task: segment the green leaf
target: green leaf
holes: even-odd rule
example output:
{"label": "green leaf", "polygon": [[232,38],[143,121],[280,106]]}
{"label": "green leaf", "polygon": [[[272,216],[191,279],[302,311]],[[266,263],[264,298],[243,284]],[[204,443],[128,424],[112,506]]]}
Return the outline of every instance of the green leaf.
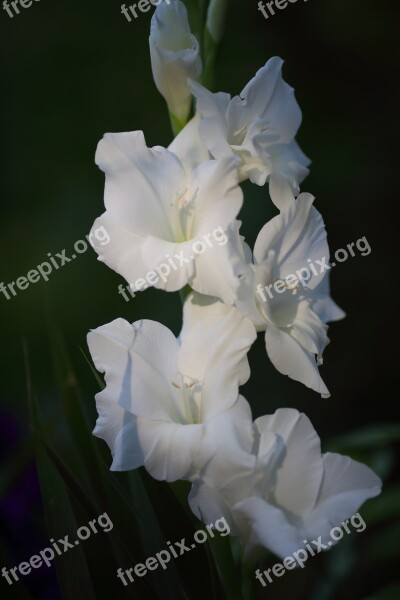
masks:
{"label": "green leaf", "polygon": [[[32,597],[26,589],[23,581],[16,582],[11,585],[7,582],[6,585],[5,580],[0,583],[5,588],[8,583],[7,590],[7,600],[32,600]],[[1,538],[0,539],[0,564],[2,569],[4,567],[8,570],[16,565],[10,563],[10,558]]]}
{"label": "green leaf", "polygon": [[356,430],[334,438],[329,441],[327,445],[329,451],[339,452],[359,450],[368,450],[380,447],[400,441],[400,425],[389,423],[371,426]]}
{"label": "green leaf", "polygon": [[388,479],[397,462],[396,451],[394,445],[384,447],[380,447],[370,452],[368,456],[365,456],[362,462],[366,462],[375,473],[384,481]]}
{"label": "green leaf", "polygon": [[[27,344],[23,344],[25,360],[28,402],[30,412],[39,478],[48,529],[52,536],[58,534],[65,535],[65,531],[76,531],[78,526],[63,482],[54,468],[36,434],[40,429],[40,423],[35,401],[31,377]],[[87,564],[82,548],[79,546],[62,556],[56,556],[55,562],[61,591],[65,600],[75,600],[81,593],[89,600],[95,600],[96,596],[91,582]],[[58,528],[62,522],[63,532]]]}
{"label": "green leaf", "polygon": [[397,517],[400,515],[400,485],[395,485],[391,487],[386,487],[381,495],[366,503],[363,507],[363,517],[368,526],[376,525]]}
{"label": "green leaf", "polygon": [[106,387],[103,381],[94,367],[92,363],[82,348],[80,346],[80,350],[93,375],[101,391],[102,390]]}
{"label": "green leaf", "polygon": [[[73,456],[61,456],[56,444],[52,443],[49,450],[53,460],[75,497],[79,499],[81,506],[90,496],[96,505],[100,514],[106,509],[115,524],[115,530],[118,534],[118,547],[113,551],[128,568],[139,562],[144,562],[148,557],[160,551],[166,544],[150,499],[142,482],[140,473],[111,473],[106,462],[110,460],[109,452],[105,444],[92,436],[86,416],[82,408],[84,403],[71,366],[63,340],[53,324],[51,334],[52,350],[63,412],[63,421],[66,426],[71,445],[75,444],[76,456],[80,458],[84,472],[84,478],[78,470],[76,479],[73,467]],[[186,599],[176,570],[172,564],[167,571],[150,572],[141,581],[140,587],[149,587],[149,582],[157,597],[170,600]]]}
{"label": "green leaf", "polygon": [[[195,532],[195,520],[191,513],[183,509],[180,501],[167,483],[163,482],[158,482],[152,478],[144,470],[142,474],[146,489],[161,526],[165,539],[173,543],[179,541],[183,538],[188,542],[192,540]],[[187,597],[193,600],[201,600],[212,597],[212,585],[210,580],[203,575],[208,572],[208,560],[204,545],[197,544],[189,552],[185,552],[184,556],[177,558],[170,562],[175,564],[182,586]],[[189,485],[185,481],[183,486]]]}
{"label": "green leaf", "polygon": [[395,600],[400,598],[400,582],[391,584],[364,599],[365,600]]}
{"label": "green leaf", "polygon": [[373,563],[398,560],[400,557],[400,523],[391,524],[384,529],[375,534],[369,544],[367,554],[369,560]]}
{"label": "green leaf", "polygon": [[230,600],[244,600],[242,593],[241,586],[242,582],[236,565],[233,558],[229,536],[224,537],[216,536],[214,538],[210,538],[209,543],[212,555],[214,559],[219,576],[224,588],[226,596]]}
{"label": "green leaf", "polygon": [[[38,442],[37,447],[37,461],[40,483],[48,530],[54,538],[61,537],[70,532],[76,532],[79,527],[77,522],[63,481],[57,473],[42,446]],[[56,558],[55,562],[59,584],[63,599],[68,600],[74,600],[78,597],[83,597],[89,600],[96,600],[96,595],[91,580],[82,545],[77,547]]]}
{"label": "green leaf", "polygon": [[2,467],[0,474],[0,500],[7,494],[9,490],[32,462],[34,458],[34,448],[32,438],[21,440],[13,455]]}
{"label": "green leaf", "polygon": [[[120,511],[114,512],[107,510],[107,514],[112,515],[113,529],[113,534],[106,537],[106,539],[113,552],[113,556],[109,562],[115,563],[115,567],[112,572],[114,576],[117,566],[124,564],[130,566],[141,561],[143,557],[136,554],[132,551],[132,540],[135,539],[132,534],[136,534],[136,526],[130,521],[126,525],[125,513]],[[83,491],[75,480],[73,475],[56,455],[52,452],[50,448],[46,448],[47,452],[55,465],[71,493],[87,519],[105,512],[96,507],[92,500],[84,495]],[[136,583],[136,587],[142,591],[142,593],[147,593],[146,598],[156,598],[155,592],[156,584],[150,579],[145,578],[140,580]],[[126,507],[129,511],[130,507],[128,503]],[[131,533],[132,527],[135,527]]]}

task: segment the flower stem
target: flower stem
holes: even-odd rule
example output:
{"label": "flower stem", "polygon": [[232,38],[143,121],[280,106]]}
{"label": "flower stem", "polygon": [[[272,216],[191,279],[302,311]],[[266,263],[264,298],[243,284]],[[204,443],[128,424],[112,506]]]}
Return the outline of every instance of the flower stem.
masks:
{"label": "flower stem", "polygon": [[187,285],[179,291],[180,298],[183,306],[187,297],[192,291],[192,288],[188,285]]}
{"label": "flower stem", "polygon": [[185,126],[187,122],[182,122],[175,117],[170,111],[169,114],[172,131],[175,138]]}
{"label": "flower stem", "polygon": [[203,40],[204,48],[204,68],[201,80],[203,84],[210,89],[213,89],[215,76],[215,63],[218,52],[218,47],[224,32],[225,23],[229,0],[211,0],[208,8],[206,24]]}
{"label": "flower stem", "polygon": [[244,563],[242,563],[242,593],[244,600],[253,600],[255,597],[255,584],[256,582],[254,572]]}

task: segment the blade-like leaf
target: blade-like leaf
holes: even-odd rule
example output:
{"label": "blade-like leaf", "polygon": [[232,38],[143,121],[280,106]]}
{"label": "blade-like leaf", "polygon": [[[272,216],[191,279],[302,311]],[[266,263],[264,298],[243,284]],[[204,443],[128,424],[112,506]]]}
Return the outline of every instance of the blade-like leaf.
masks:
{"label": "blade-like leaf", "polygon": [[388,444],[400,441],[400,425],[389,423],[377,425],[367,427],[347,433],[329,440],[327,446],[330,451],[343,452],[349,450],[368,450],[387,445]]}

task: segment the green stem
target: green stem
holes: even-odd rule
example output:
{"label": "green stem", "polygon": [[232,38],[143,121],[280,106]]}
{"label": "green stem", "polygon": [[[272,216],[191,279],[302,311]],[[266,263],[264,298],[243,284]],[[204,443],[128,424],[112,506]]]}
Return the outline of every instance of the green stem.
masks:
{"label": "green stem", "polygon": [[172,131],[175,138],[185,126],[187,122],[182,122],[175,117],[170,111],[169,114]]}
{"label": "green stem", "polygon": [[247,600],[242,594],[240,582],[240,568],[238,569],[233,556],[230,537],[224,537],[216,536],[208,541],[220,580],[226,593],[226,597],[230,600]]}
{"label": "green stem", "polygon": [[256,587],[255,570],[250,569],[246,564],[242,563],[242,593],[244,600],[253,600],[256,596]]}
{"label": "green stem", "polygon": [[218,50],[218,46],[214,43],[208,31],[209,30],[205,30],[204,37],[205,42],[204,45],[207,50],[204,51],[204,66],[202,74],[200,80],[202,84],[208,89],[212,91],[215,89],[215,64],[217,56]]}
{"label": "green stem", "polygon": [[215,64],[218,52],[218,48],[224,32],[225,23],[229,0],[211,0],[208,8],[206,24],[203,40],[204,50],[204,68],[201,80],[203,84],[210,89],[214,88],[215,76]]}
{"label": "green stem", "polygon": [[187,285],[179,291],[180,298],[183,306],[187,297],[192,291],[192,288],[188,285]]}

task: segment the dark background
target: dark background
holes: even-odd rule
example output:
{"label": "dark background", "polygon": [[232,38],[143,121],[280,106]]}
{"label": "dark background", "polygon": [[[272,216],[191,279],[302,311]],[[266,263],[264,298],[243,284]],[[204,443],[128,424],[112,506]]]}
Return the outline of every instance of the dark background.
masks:
{"label": "dark background", "polygon": [[[347,319],[330,327],[331,345],[327,348],[321,373],[333,396],[323,401],[316,394],[278,374],[267,362],[261,339],[251,353],[252,379],[244,391],[257,416],[287,405],[307,412],[327,448],[332,437],[365,426],[398,421],[398,305],[397,230],[394,213],[398,200],[398,43],[399,10],[396,3],[385,0],[301,0],[265,21],[254,0],[232,0],[218,63],[216,88],[236,94],[272,54],[285,58],[284,77],[294,88],[304,115],[298,141],[312,162],[311,174],[301,188],[317,196],[316,207],[323,213],[332,252],[366,235],[373,252],[368,257],[356,256],[334,269],[331,294],[347,314]],[[120,3],[110,0],[40,0],[11,19],[0,10],[2,76],[1,144],[3,149],[1,187],[0,282],[12,282],[65,248],[69,256],[76,241],[84,238],[103,209],[103,175],[94,164],[95,146],[104,133],[144,129],[148,145],[169,145],[171,135],[165,106],[152,81],[147,42],[151,13],[139,13],[139,18],[129,24],[120,13]],[[179,295],[149,290],[127,304],[116,289],[122,279],[97,260],[92,248],[52,275],[47,283],[39,281],[9,300],[0,294],[1,319],[0,452],[6,475],[0,478],[0,528],[5,532],[2,549],[13,565],[29,556],[36,542],[51,537],[44,529],[40,496],[30,453],[20,448],[30,438],[22,339],[27,342],[34,383],[51,413],[54,409],[54,379],[47,332],[48,314],[56,319],[67,344],[94,425],[94,379],[81,353],[88,330],[122,316],[132,322],[143,317],[159,320],[178,333],[181,313]],[[397,579],[393,561],[376,557],[376,563],[357,574],[359,581],[341,589],[339,598],[364,598]],[[249,244],[272,213],[267,188],[245,185],[244,233]],[[271,589],[265,597],[326,598],[316,585],[302,587],[289,575],[282,588]],[[35,598],[58,598],[52,570],[26,582]],[[381,462],[392,487],[397,466],[385,443],[369,460]],[[392,525],[396,534],[387,543],[399,544],[399,520]]]}

